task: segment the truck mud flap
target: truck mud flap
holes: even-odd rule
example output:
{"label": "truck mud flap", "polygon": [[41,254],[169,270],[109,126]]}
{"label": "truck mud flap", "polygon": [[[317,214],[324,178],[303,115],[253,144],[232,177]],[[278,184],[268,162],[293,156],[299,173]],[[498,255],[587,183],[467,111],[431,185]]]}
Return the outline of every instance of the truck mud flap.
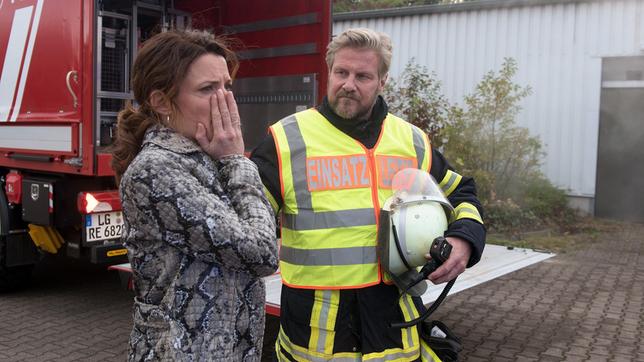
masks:
{"label": "truck mud flap", "polygon": [[36,264],[40,259],[40,254],[31,240],[30,236],[26,233],[16,233],[7,235],[5,240],[6,246],[6,255],[5,266],[10,267]]}
{"label": "truck mud flap", "polygon": [[91,247],[90,260],[92,263],[99,264],[107,263],[112,264],[124,263],[128,261],[127,254],[127,250],[121,243],[116,245],[97,245]]}

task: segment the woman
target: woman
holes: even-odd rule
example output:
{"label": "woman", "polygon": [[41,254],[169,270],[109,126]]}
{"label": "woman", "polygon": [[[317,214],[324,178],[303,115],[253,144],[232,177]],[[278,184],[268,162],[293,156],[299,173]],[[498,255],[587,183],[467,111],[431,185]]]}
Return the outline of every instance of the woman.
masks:
{"label": "woman", "polygon": [[273,274],[278,264],[273,213],[264,197],[256,166],[243,155],[244,148],[237,109],[230,87],[237,65],[236,58],[223,41],[205,32],[172,32],[157,34],[143,44],[132,69],[132,87],[138,108],[129,105],[120,113],[113,162],[120,190],[125,221],[123,238],[133,270],[135,291],[134,324],[130,339],[129,360],[163,360],[186,361],[209,360],[260,361],[265,318],[264,314],[265,288],[261,277]]}

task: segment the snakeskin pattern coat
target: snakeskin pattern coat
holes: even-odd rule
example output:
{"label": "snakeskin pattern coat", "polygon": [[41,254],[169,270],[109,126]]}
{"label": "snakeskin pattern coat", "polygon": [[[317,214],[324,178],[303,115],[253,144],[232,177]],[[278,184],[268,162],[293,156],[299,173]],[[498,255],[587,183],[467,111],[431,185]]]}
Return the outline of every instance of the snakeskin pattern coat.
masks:
{"label": "snakeskin pattern coat", "polygon": [[255,165],[242,155],[230,156],[214,161],[194,142],[167,128],[153,126],[146,132],[141,150],[121,178],[120,189],[124,219],[123,243],[127,246],[134,276],[135,298],[133,315],[134,323],[130,338],[129,361],[260,361],[265,318],[265,286],[261,277],[272,274],[278,267],[274,214],[264,196],[261,182]]}

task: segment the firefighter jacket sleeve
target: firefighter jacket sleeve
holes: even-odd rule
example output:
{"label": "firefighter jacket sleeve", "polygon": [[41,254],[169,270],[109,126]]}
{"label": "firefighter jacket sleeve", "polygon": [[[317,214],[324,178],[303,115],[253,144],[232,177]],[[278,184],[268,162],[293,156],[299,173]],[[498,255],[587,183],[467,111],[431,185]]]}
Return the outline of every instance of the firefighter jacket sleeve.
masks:
{"label": "firefighter jacket sleeve", "polygon": [[485,245],[486,231],[482,219],[483,212],[481,204],[476,195],[476,186],[473,178],[460,175],[451,167],[445,158],[439,151],[432,149],[432,163],[430,173],[437,181],[450,202],[455,209],[454,219],[450,224],[444,236],[459,237],[469,242],[472,248],[472,252],[467,267],[471,267],[480,260]]}
{"label": "firefighter jacket sleeve", "polygon": [[251,160],[256,164],[268,198],[276,214],[279,210],[283,202],[281,194],[281,188],[279,174],[279,167],[276,146],[273,138],[269,135],[254,149],[250,157]]}

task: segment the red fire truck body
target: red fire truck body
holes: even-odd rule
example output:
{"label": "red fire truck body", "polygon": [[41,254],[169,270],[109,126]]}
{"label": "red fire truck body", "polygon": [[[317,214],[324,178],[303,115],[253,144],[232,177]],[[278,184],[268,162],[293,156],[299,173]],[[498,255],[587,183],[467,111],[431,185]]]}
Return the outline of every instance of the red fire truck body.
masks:
{"label": "red fire truck body", "polygon": [[141,43],[154,33],[172,28],[206,29],[241,40],[237,50],[242,63],[234,84],[234,91],[242,117],[246,145],[249,150],[264,136],[269,125],[286,115],[315,105],[325,92],[327,74],[323,56],[331,33],[331,0],[65,0],[0,0],[0,248],[0,291],[27,282],[32,266],[46,253],[60,253],[98,263],[121,263],[127,258],[126,251],[119,242],[122,219],[118,194],[111,169],[109,148],[114,138],[118,111],[132,98],[129,83],[130,67]]}

